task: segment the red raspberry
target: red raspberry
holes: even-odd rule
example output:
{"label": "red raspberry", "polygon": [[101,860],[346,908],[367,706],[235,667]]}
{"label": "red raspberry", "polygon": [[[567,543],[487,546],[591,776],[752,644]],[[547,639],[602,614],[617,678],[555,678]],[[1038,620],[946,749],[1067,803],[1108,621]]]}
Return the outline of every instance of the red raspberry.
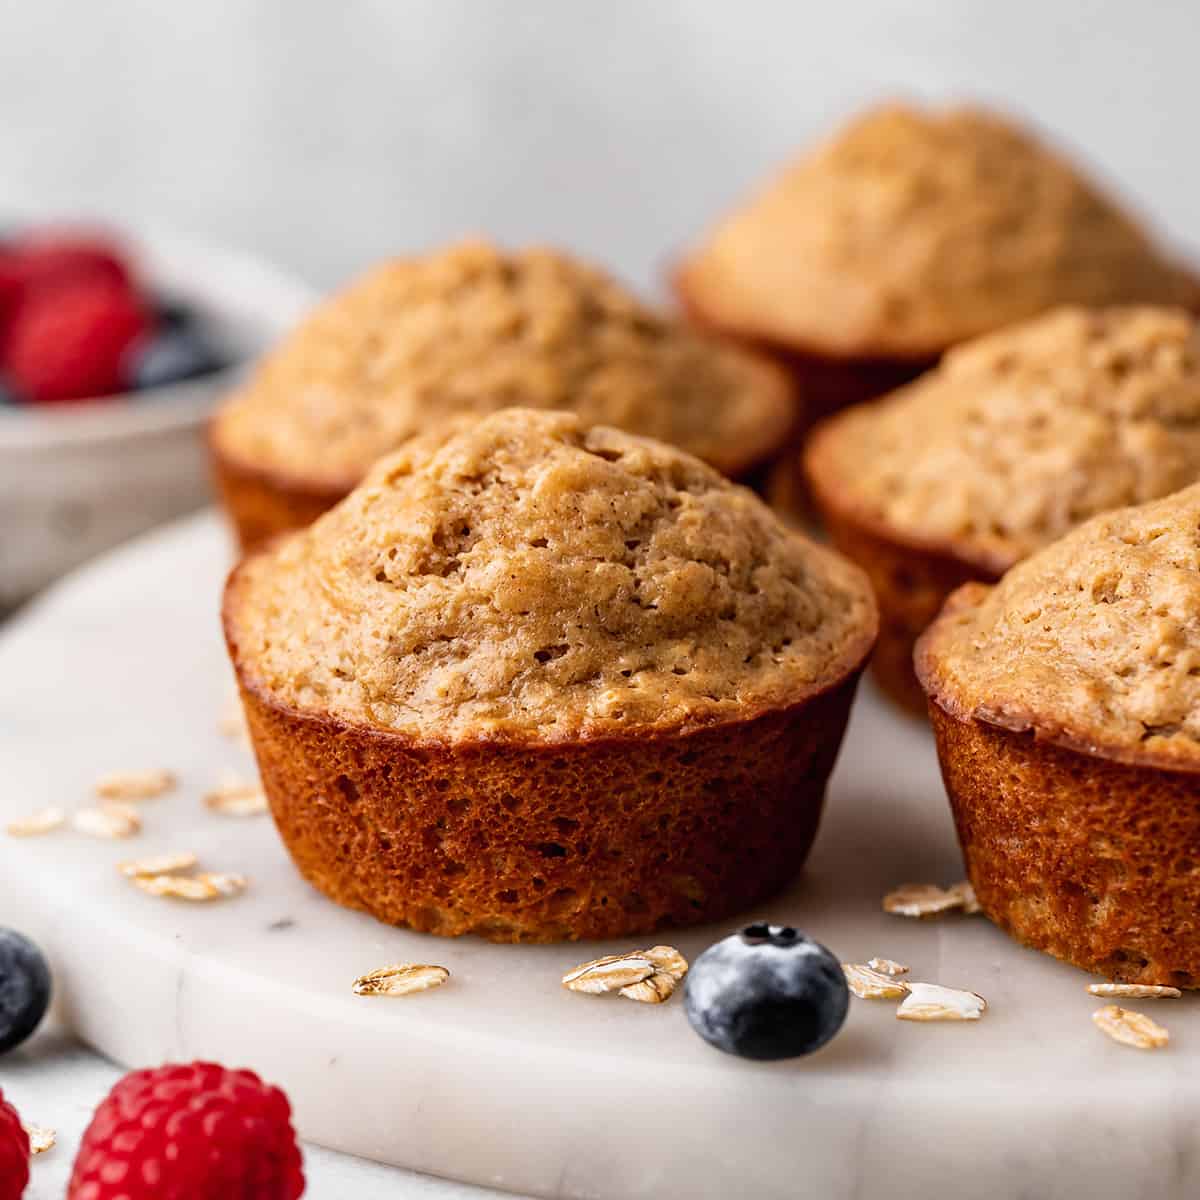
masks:
{"label": "red raspberry", "polygon": [[266,1085],[250,1071],[234,1071],[212,1063],[196,1063],[132,1072],[119,1081],[98,1108],[81,1144],[66,1200],[297,1200],[305,1190],[304,1178],[287,1099],[279,1089]]}
{"label": "red raspberry", "polygon": [[17,390],[31,401],[45,403],[110,395],[125,389],[123,360],[131,345],[150,330],[152,321],[128,287],[95,275],[34,290],[22,301],[9,321],[0,364]]}
{"label": "red raspberry", "polygon": [[24,290],[79,278],[100,276],[116,284],[132,287],[129,270],[117,248],[99,234],[45,231],[24,236],[8,247],[5,256],[10,270]]}
{"label": "red raspberry", "polygon": [[0,342],[19,307],[39,289],[85,278],[101,278],[135,291],[129,270],[118,248],[102,235],[68,231],[56,232],[52,229],[27,235],[14,242],[0,246]]}
{"label": "red raspberry", "polygon": [[19,1200],[28,1184],[30,1171],[30,1146],[28,1137],[14,1108],[4,1098],[0,1091],[0,1200]]}
{"label": "red raspberry", "polygon": [[2,349],[6,330],[17,309],[22,292],[22,285],[15,264],[0,250],[0,349]]}

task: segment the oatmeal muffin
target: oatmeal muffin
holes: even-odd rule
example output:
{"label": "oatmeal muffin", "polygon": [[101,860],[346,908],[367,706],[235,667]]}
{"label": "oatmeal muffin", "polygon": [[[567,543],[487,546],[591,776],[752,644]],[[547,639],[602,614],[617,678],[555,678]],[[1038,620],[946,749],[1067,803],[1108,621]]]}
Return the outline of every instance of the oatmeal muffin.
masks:
{"label": "oatmeal muffin", "polygon": [[742,337],[779,355],[796,374],[807,413],[814,417],[896,388],[926,369],[949,347],[1062,304],[1194,304],[1197,286],[1112,199],[1031,134],[993,113],[971,108],[925,110],[899,104],[869,110],[797,162],[719,224],[685,259],[675,279],[684,307],[704,326]]}
{"label": "oatmeal muffin", "polygon": [[803,456],[811,492],[837,546],[870,575],[881,607],[881,637],[872,668],[887,693],[913,711],[925,712],[925,698],[911,670],[913,643],[954,588],[971,579],[994,581],[1016,562],[1048,544],[1091,515],[1161,497],[1200,479],[1200,331],[1190,314],[1173,308],[1135,307],[1092,310],[1066,308],[950,351],[941,366],[892,396],[844,412],[818,427]]}
{"label": "oatmeal muffin", "polygon": [[1200,484],[1171,496],[1096,517],[1014,568],[995,587],[973,582],[958,590],[917,646],[917,670],[929,700],[944,775],[971,881],[987,914],[1016,938],[1074,964],[1121,981],[1200,987],[1200,534]]}
{"label": "oatmeal muffin", "polygon": [[229,578],[224,605],[225,628],[265,786],[280,833],[303,875],[334,900],[388,921],[447,936],[471,932],[502,942],[611,937],[721,917],[763,900],[797,873],[811,844],[859,673],[874,641],[877,619],[869,584],[856,566],[784,528],[757,498],[685,452],[562,414],[508,409],[458,431],[424,435],[379,462],[351,495],[312,525],[249,557]]}
{"label": "oatmeal muffin", "polygon": [[574,411],[588,424],[604,423],[681,446],[735,478],[748,472],[787,440],[795,419],[792,388],[785,374],[758,356],[695,333],[647,308],[607,275],[561,253],[537,249],[507,254],[486,243],[463,243],[430,255],[386,262],[317,309],[259,368],[248,384],[218,413],[209,438],[219,490],[245,547],[287,529],[303,527],[357,486],[375,460],[448,417],[484,415],[510,406]]}

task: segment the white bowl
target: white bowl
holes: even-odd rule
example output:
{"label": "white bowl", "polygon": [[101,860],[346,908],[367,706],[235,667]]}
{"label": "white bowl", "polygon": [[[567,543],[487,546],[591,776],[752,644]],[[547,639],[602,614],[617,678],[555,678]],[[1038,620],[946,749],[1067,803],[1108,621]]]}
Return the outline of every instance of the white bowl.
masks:
{"label": "white bowl", "polygon": [[312,289],[254,258],[165,233],[120,236],[138,275],[154,292],[184,301],[202,314],[239,364],[196,379],[98,402],[0,408],[0,612],[18,603],[79,562],[143,530],[203,505],[210,496],[202,430],[215,401],[231,387],[246,364],[292,327],[316,298]]}

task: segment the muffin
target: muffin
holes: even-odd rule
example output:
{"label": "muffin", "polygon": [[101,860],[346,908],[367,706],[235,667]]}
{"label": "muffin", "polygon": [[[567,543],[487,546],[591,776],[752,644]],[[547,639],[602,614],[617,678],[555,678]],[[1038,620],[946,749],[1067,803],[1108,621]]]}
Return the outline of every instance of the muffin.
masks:
{"label": "muffin", "polygon": [[929,698],[942,768],[969,874],[985,912],[1012,936],[1076,965],[1120,981],[1200,987],[1200,531],[1200,484],[1171,496],[1094,518],[1011,570],[998,585],[969,584],[958,590],[917,645],[917,671]]}
{"label": "muffin", "polygon": [[386,262],[319,307],[261,366],[248,384],[218,413],[210,433],[210,449],[220,494],[244,546],[252,546],[282,531],[305,526],[357,486],[376,459],[451,416],[481,416],[512,405],[574,411],[588,424],[605,423],[683,447],[732,477],[746,474],[788,439],[795,417],[792,388],[784,373],[758,356],[695,333],[647,308],[607,275],[561,253],[536,249],[507,254],[486,243],[464,243],[429,255]]}
{"label": "muffin", "polygon": [[231,575],[224,598],[225,629],[267,795],[284,841],[303,875],[330,898],[390,922],[444,935],[475,933],[499,942],[602,938],[715,919],[761,901],[798,873],[811,843],[859,674],[875,637],[877,617],[869,585],[857,567],[783,527],[758,498],[680,450],[561,414],[509,409],[450,433],[425,434],[380,461],[350,496],[310,526],[249,557]]}
{"label": "muffin", "polygon": [[1193,304],[1197,287],[1127,214],[1057,153],[998,115],[975,108],[925,109],[896,104],[868,111],[802,158],[718,225],[683,261],[674,281],[684,307],[701,325],[745,339],[779,356],[796,375],[806,412],[814,419],[852,402],[874,398],[928,370],[949,347],[1062,304]]}
{"label": "muffin", "polygon": [[969,580],[996,581],[1010,566],[1053,541],[1091,515],[1164,496],[1200,479],[1200,333],[1193,318],[1182,310],[1134,306],[1099,310],[1063,309],[950,351],[941,366],[892,396],[844,412],[818,427],[803,457],[811,493],[838,548],[861,565],[871,577],[881,608],[881,637],[872,668],[887,694],[912,711],[925,712],[925,698],[911,670],[913,642],[956,587]]}

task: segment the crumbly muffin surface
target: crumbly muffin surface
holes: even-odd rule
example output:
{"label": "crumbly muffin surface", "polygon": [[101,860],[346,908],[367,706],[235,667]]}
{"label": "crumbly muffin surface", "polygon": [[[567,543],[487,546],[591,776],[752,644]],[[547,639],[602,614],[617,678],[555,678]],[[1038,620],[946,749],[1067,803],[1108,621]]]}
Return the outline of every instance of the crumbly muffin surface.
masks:
{"label": "crumbly muffin surface", "polygon": [[438,253],[386,262],[319,307],[264,363],[217,417],[216,436],[219,447],[239,461],[288,476],[349,489],[377,458],[450,415],[488,413],[511,405],[575,411],[588,423],[605,423],[682,446],[725,471],[747,469],[786,437],[793,415],[788,383],[776,369],[753,355],[689,331],[645,306],[607,275],[561,253],[538,249],[509,254],[483,242],[459,244]]}
{"label": "crumbly muffin surface", "polygon": [[951,352],[941,366],[889,397],[842,414],[820,438],[809,460],[811,470],[850,507],[917,542],[949,545],[968,557],[1002,570],[1099,512],[1154,500],[1200,479],[1200,328],[1181,310],[1143,307],[1094,310],[1062,309],[1018,327],[985,337]]}
{"label": "crumbly muffin surface", "polygon": [[1200,765],[1200,484],[1140,507],[1100,515],[1014,568],[994,588],[974,583],[958,591],[917,647],[917,668],[927,691],[954,716],[973,716],[1012,728],[1035,727],[1040,733],[1132,761],[1152,759]]}
{"label": "crumbly muffin surface", "polygon": [[240,567],[227,601],[227,628],[253,684],[283,703],[436,741],[534,737],[542,740],[691,728],[796,702],[845,676],[866,655],[877,625],[870,588],[856,567],[784,528],[756,497],[679,450],[603,427],[588,428],[572,415],[509,409],[452,434],[426,435],[379,462],[359,488],[313,525]]}
{"label": "crumbly muffin surface", "polygon": [[832,356],[922,357],[1059,304],[1188,303],[1192,285],[1160,254],[1137,224],[1065,161],[1024,131],[993,114],[973,109],[921,110],[899,104],[868,112],[788,169],[753,200],[723,221],[683,267],[680,286],[696,308],[716,325]]}

